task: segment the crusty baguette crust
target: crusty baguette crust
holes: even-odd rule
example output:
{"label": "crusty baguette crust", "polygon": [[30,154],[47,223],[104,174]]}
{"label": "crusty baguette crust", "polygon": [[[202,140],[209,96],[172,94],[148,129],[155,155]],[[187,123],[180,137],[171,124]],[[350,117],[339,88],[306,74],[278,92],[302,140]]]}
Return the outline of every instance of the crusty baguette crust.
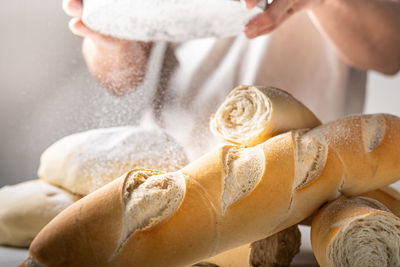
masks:
{"label": "crusty baguette crust", "polygon": [[400,193],[395,189],[389,186],[387,186],[379,189],[362,194],[362,196],[374,199],[380,202],[386,206],[392,213],[399,217],[400,217]]}
{"label": "crusty baguette crust", "polygon": [[[342,119],[316,128],[298,137],[298,132],[290,132],[275,137],[258,146],[264,152],[265,160],[264,172],[258,184],[249,194],[227,208],[223,214],[221,202],[224,188],[224,153],[229,147],[223,147],[190,164],[181,171],[186,181],[186,194],[179,208],[167,221],[152,228],[135,232],[129,238],[119,254],[111,257],[118,246],[122,219],[122,189],[124,185],[124,177],[119,179],[73,205],[54,220],[37,236],[30,249],[30,255],[46,266],[86,266],[89,261],[99,266],[185,266],[238,246],[267,237],[301,221],[310,215],[324,203],[337,197],[340,192],[350,195],[358,195],[394,182],[399,178],[400,168],[400,119],[393,116],[379,114],[380,118],[385,124],[385,134],[371,151],[366,152],[362,134],[363,130],[362,121],[372,116],[355,116]],[[299,141],[317,136],[328,153],[317,156],[315,168],[320,172],[310,172],[315,176],[295,177],[295,169],[304,162],[295,160],[296,150]],[[314,140],[310,143],[311,147],[321,144]],[[305,153],[304,158],[311,156]]]}

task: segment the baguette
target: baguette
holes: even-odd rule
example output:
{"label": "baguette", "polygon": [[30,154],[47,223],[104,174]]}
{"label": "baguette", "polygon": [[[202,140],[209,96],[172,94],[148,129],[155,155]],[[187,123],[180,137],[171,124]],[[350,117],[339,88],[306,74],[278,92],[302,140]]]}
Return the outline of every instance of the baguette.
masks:
{"label": "baguette", "polygon": [[323,267],[355,267],[374,266],[378,267],[385,266],[400,266],[400,218],[391,213],[385,206],[376,200],[364,197],[354,197],[352,198],[342,197],[324,206],[313,219],[311,230],[311,240],[314,253],[319,264]]}
{"label": "baguette", "polygon": [[236,88],[227,96],[225,101],[220,106],[215,114],[211,116],[210,125],[211,132],[217,137],[234,144],[238,144],[248,146],[254,146],[259,144],[274,136],[290,130],[304,128],[313,128],[322,124],[319,120],[309,109],[287,92],[281,89],[271,87],[249,86],[242,85]]}
{"label": "baguette", "polygon": [[392,183],[399,178],[400,168],[400,118],[390,115],[379,114],[347,117],[308,131],[293,131],[275,137],[255,147],[246,148],[226,146],[213,151],[179,171],[172,173],[163,173],[152,171],[132,171],[79,201],[64,211],[45,227],[34,240],[30,248],[30,256],[24,265],[64,266],[187,266],[232,248],[270,236],[299,222],[309,216],[325,202],[335,199],[342,193],[349,195],[358,195]]}

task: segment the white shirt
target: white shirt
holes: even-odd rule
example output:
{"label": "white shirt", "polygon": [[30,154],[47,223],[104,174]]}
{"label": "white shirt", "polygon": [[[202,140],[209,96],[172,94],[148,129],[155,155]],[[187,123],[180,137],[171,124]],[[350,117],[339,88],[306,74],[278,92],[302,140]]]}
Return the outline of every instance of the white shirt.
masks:
{"label": "white shirt", "polygon": [[218,142],[211,134],[208,128],[209,119],[230,91],[237,86],[243,84],[279,87],[288,91],[310,108],[322,121],[326,122],[348,114],[362,112],[366,81],[366,73],[347,66],[339,57],[331,43],[318,31],[306,12],[301,12],[291,18],[271,34],[250,41],[243,35],[237,37],[221,39],[207,39],[195,40],[180,44],[169,45],[165,57],[158,89],[154,98],[154,116],[158,124],[186,148],[190,158],[194,159],[216,146]]}

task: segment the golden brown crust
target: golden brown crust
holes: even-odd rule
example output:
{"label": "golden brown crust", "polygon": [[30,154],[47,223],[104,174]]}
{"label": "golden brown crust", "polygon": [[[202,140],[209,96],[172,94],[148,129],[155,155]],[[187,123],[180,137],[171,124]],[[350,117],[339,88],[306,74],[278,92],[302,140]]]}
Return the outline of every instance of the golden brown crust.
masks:
{"label": "golden brown crust", "polygon": [[122,186],[123,176],[92,194],[83,198],[62,212],[43,229],[33,241],[30,247],[30,255],[34,257],[38,262],[46,266],[102,266],[106,263],[118,244],[119,233],[122,225],[123,206],[122,205]]}
{"label": "golden brown crust", "polygon": [[[344,183],[342,192],[346,195],[356,195],[376,189],[377,183],[379,188],[388,184],[388,181],[382,177],[393,177],[392,181],[396,181],[399,177],[399,172],[400,160],[397,147],[399,147],[400,133],[400,127],[399,118],[393,115],[381,114],[376,114],[372,115],[350,116],[325,125],[327,126],[318,127],[312,130],[321,132],[329,144],[330,149],[335,150],[343,163],[344,169],[343,173]],[[381,142],[371,151],[365,151],[363,139],[363,131],[369,130],[362,127],[362,121],[373,116],[380,116],[385,125],[382,125],[386,130]]]}
{"label": "golden brown crust", "polygon": [[386,186],[379,189],[362,194],[362,196],[371,198],[376,200],[380,202],[386,206],[392,213],[399,217],[400,217],[400,193],[395,189],[389,186]]}

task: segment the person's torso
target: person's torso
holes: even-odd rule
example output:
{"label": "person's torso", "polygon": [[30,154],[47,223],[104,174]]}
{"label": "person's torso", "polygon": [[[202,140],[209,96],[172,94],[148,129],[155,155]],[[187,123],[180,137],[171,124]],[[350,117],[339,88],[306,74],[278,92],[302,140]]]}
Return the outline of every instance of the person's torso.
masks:
{"label": "person's torso", "polygon": [[243,35],[231,38],[219,39],[212,38],[191,41],[176,45],[169,45],[166,53],[158,90],[155,95],[154,106],[156,122],[179,142],[186,147],[190,158],[194,159],[216,146],[219,142],[211,134],[208,127],[209,119],[230,91],[235,87],[242,84],[273,86],[284,89],[292,94],[310,108],[322,121],[326,122],[351,113],[361,112],[363,107],[366,76],[365,72],[356,70],[349,67],[341,61],[333,47],[325,37],[318,31],[304,11],[289,20],[271,34],[250,41]]}

